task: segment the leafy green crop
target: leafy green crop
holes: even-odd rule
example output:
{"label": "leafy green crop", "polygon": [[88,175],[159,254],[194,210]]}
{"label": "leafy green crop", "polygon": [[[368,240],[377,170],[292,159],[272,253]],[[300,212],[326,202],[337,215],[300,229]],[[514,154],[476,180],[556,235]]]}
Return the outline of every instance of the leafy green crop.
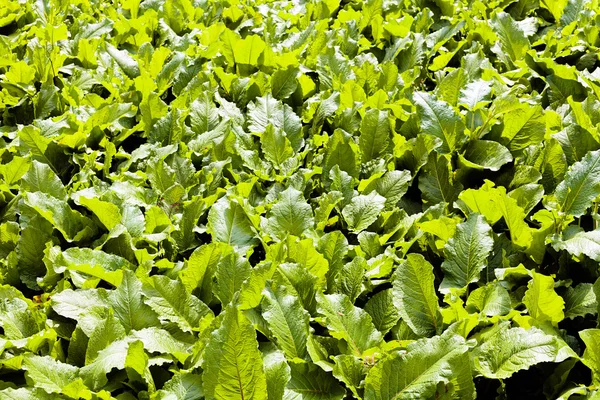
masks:
{"label": "leafy green crop", "polygon": [[600,226],[600,24],[599,0],[258,0],[2,0],[0,8],[0,399],[234,400],[567,399],[600,398]]}

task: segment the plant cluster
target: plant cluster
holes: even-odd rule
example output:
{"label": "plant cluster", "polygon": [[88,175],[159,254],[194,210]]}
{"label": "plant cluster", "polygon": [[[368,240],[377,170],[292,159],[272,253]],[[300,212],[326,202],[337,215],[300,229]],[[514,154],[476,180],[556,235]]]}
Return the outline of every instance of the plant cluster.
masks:
{"label": "plant cluster", "polygon": [[597,0],[119,0],[3,0],[0,9],[0,400],[32,399],[265,400],[544,398],[600,398],[600,332],[597,328],[600,248],[598,201],[600,193],[600,6]]}

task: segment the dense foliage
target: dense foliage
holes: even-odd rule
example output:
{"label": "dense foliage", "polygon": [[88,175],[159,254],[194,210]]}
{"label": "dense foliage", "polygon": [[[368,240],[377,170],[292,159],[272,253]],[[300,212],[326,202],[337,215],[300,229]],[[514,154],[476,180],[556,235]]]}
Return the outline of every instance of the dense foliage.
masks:
{"label": "dense foliage", "polygon": [[597,327],[600,250],[599,205],[600,185],[600,7],[597,0],[296,0],[292,1],[184,0],[2,0],[0,14],[0,399],[324,400],[347,399],[600,398],[600,331]]}

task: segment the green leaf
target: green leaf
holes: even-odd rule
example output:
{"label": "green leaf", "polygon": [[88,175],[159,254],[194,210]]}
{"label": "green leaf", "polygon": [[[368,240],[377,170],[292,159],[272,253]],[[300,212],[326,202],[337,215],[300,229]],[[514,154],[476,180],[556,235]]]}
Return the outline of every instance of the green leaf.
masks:
{"label": "green leaf", "polygon": [[393,289],[386,289],[379,292],[369,299],[364,308],[365,311],[371,316],[374,326],[384,335],[394,327],[400,318],[400,314],[394,304]]}
{"label": "green leaf", "polygon": [[25,377],[28,384],[34,387],[42,389],[47,393],[62,393],[63,389],[78,378],[78,368],[74,366],[54,360],[51,356],[39,356],[29,353],[23,359],[23,368],[26,372]]}
{"label": "green leaf", "polygon": [[78,198],[77,202],[92,211],[107,230],[111,230],[121,222],[122,218],[119,207],[113,203],[102,201],[97,198],[87,198],[82,196]]}
{"label": "green leaf", "polygon": [[598,303],[596,295],[593,288],[593,285],[589,283],[580,283],[574,288],[569,286],[563,296],[565,304],[564,313],[566,318],[574,319],[574,318],[579,316],[584,317],[589,314],[597,314]]}
{"label": "green leaf", "polygon": [[179,274],[180,279],[189,293],[194,292],[197,288],[201,288],[204,280],[207,279],[207,272],[212,271],[212,272],[216,271],[216,267],[223,253],[225,246],[218,243],[209,243],[196,248],[190,257],[184,268]]}
{"label": "green leaf", "polygon": [[197,329],[201,317],[211,312],[209,308],[196,297],[186,292],[185,288],[181,282],[176,280],[172,280],[165,276],[159,275],[155,275],[143,285],[143,293],[146,298],[144,301],[157,314],[160,321],[164,323],[171,322],[175,324],[184,332],[191,332]]}
{"label": "green leaf", "polygon": [[506,315],[511,309],[511,299],[509,293],[505,288],[498,284],[486,284],[488,285],[475,289],[469,296],[466,305],[471,306],[478,310],[480,312],[488,316]]}
{"label": "green leaf", "polygon": [[590,152],[580,161],[572,165],[569,169],[563,181],[558,185],[554,194],[556,198],[560,210],[576,217],[582,216],[592,204],[593,200],[600,194],[600,150]]}
{"label": "green leaf", "polygon": [[208,93],[204,92],[198,98],[192,102],[190,109],[190,121],[192,130],[197,134],[205,133],[216,129],[220,120],[217,108],[214,103],[212,98]]}
{"label": "green leaf", "polygon": [[254,66],[258,65],[259,58],[267,46],[260,36],[254,35],[250,35],[245,38],[237,41],[233,50],[234,59],[236,64],[242,64]]}
{"label": "green leaf", "polygon": [[437,394],[438,383],[445,385],[453,384],[455,392],[455,398],[468,399],[475,399],[475,390],[472,379],[471,365],[467,352],[468,348],[464,339],[449,330],[442,335],[429,339],[422,339],[408,345],[406,351],[395,351],[379,362],[368,372],[365,382],[365,398],[373,400],[431,398],[440,396]]}
{"label": "green leaf", "polygon": [[463,186],[458,182],[454,180],[450,162],[446,155],[439,154],[436,152],[432,152],[424,169],[424,173],[419,174],[418,182],[418,186],[422,196],[423,200],[426,204],[434,205],[440,203],[452,204],[457,198]]}
{"label": "green leaf", "polygon": [[490,20],[490,24],[492,28],[497,35],[500,41],[499,43],[506,62],[515,62],[522,59],[529,47],[529,42],[521,28],[513,19],[510,15],[502,11],[496,13]]}
{"label": "green leaf", "polygon": [[580,259],[585,255],[596,261],[600,261],[600,230],[595,230],[586,232],[578,226],[568,226],[563,232],[562,237],[552,237],[552,246],[557,250],[565,250],[570,254]]}
{"label": "green leaf", "polygon": [[120,340],[114,342],[104,349],[99,352],[93,363],[87,365],[80,370],[80,375],[83,379],[85,384],[93,390],[98,390],[105,386],[108,382],[106,375],[108,373],[114,368],[121,369],[125,368],[125,366],[129,344],[126,340]]}
{"label": "green leaf", "polygon": [[360,129],[359,146],[362,156],[360,161],[367,162],[380,157],[385,154],[389,144],[391,131],[389,114],[387,110],[369,109],[365,114],[362,120]]}
{"label": "green leaf", "polygon": [[565,315],[563,311],[565,307],[565,301],[554,291],[554,278],[540,274],[532,270],[533,279],[529,282],[522,302],[527,306],[528,311],[531,316],[539,322],[548,321],[555,325],[564,319]]}
{"label": "green leaf", "polygon": [[560,21],[563,26],[567,26],[573,22],[579,20],[581,15],[585,12],[586,5],[587,5],[591,2],[588,0],[568,0],[567,4],[562,11],[562,16],[560,17]]}
{"label": "green leaf", "polygon": [[429,93],[425,92],[414,92],[414,101],[417,108],[417,114],[421,122],[421,131],[425,134],[434,136],[442,140],[442,145],[439,151],[443,153],[451,153],[461,146],[465,138],[464,125],[461,119],[448,103],[437,99]]}
{"label": "green leaf", "polygon": [[263,349],[263,361],[266,378],[268,398],[270,400],[282,400],[285,392],[285,388],[291,377],[290,368],[286,361],[285,356],[279,351],[275,350],[266,352]]}
{"label": "green leaf", "polygon": [[[28,172],[31,167],[31,159],[24,157],[14,156],[12,160],[8,163],[0,166],[0,173],[7,185],[11,186],[15,184],[20,181],[23,176]],[[28,189],[24,190],[33,191]]]}
{"label": "green leaf", "polygon": [[263,363],[256,339],[256,333],[250,321],[239,311],[231,306],[225,310],[225,314],[220,327],[212,333],[204,352],[203,371],[203,386],[206,399],[228,400],[239,399],[248,399],[267,400],[267,387],[265,374],[263,368]]}
{"label": "green leaf", "polygon": [[138,64],[128,52],[124,50],[119,50],[112,45],[107,42],[106,47],[107,53],[113,58],[116,63],[123,71],[129,78],[134,78],[140,75],[140,69]]}
{"label": "green leaf", "polygon": [[420,336],[430,336],[436,334],[442,328],[442,318],[434,285],[433,267],[421,254],[407,254],[407,258],[400,263],[393,276],[393,297],[394,303],[401,317],[416,334]]}
{"label": "green leaf", "polygon": [[204,397],[204,394],[202,388],[202,379],[200,375],[186,372],[176,373],[170,380],[166,382],[162,389],[157,392],[156,400],[167,400],[171,399],[186,400],[193,400]]}
{"label": "green leaf", "polygon": [[269,124],[261,136],[261,147],[267,160],[273,163],[276,168],[280,170],[286,170],[286,166],[291,164],[288,162],[293,161],[294,152],[289,141],[282,130],[276,128]]}
{"label": "green leaf", "polygon": [[298,85],[297,77],[299,73],[299,69],[296,67],[290,66],[285,69],[281,69],[274,72],[271,78],[271,90],[273,97],[280,100],[284,100],[290,96],[295,92]]}
{"label": "green leaf", "polygon": [[486,169],[493,171],[497,171],[504,165],[512,161],[513,157],[507,148],[496,142],[485,140],[477,140],[470,143],[465,150],[465,152],[459,156],[461,161],[468,167],[481,170]]}
{"label": "green leaf", "polygon": [[344,398],[346,393],[345,389],[340,385],[335,378],[319,367],[311,363],[306,363],[302,364],[291,364],[291,379],[285,390],[284,399],[321,400],[340,400]]}
{"label": "green leaf", "polygon": [[358,158],[357,154],[358,150],[356,145],[352,140],[350,136],[341,129],[336,129],[333,134],[329,139],[327,146],[327,150],[325,164],[326,168],[331,171],[337,165],[341,171],[343,171],[352,177],[357,177],[359,169],[358,166]]}
{"label": "green leaf", "polygon": [[408,189],[411,179],[411,175],[409,171],[403,170],[405,171],[389,171],[382,177],[372,180],[363,191],[364,194],[368,194],[374,190],[386,199],[386,203],[385,204],[386,208],[392,208],[396,206]]}
{"label": "green leaf", "polygon": [[332,372],[335,377],[346,385],[352,392],[356,398],[361,398],[359,391],[367,368],[361,358],[351,355],[338,355],[334,357],[335,363]]}
{"label": "green leaf", "polygon": [[525,221],[526,216],[523,208],[518,205],[516,200],[506,194],[506,190],[504,187],[494,188],[492,183],[488,181],[479,190],[469,189],[462,192],[459,196],[459,208],[466,213],[469,211],[482,214],[491,225],[495,224],[500,218],[504,218],[510,232],[511,240],[514,244],[522,248],[527,248],[531,245],[532,239],[532,230]]}
{"label": "green leaf", "polygon": [[312,209],[306,202],[301,192],[290,186],[285,191],[281,192],[278,200],[273,206],[268,214],[267,227],[268,232],[276,238],[280,240],[289,235],[301,236],[309,229],[313,228],[314,224]]}
{"label": "green leaf", "polygon": [[91,236],[93,232],[91,225],[91,221],[80,213],[70,208],[67,203],[56,198],[41,192],[25,193],[25,199],[26,203],[35,210],[45,219],[61,232],[67,241],[79,241],[87,238]]}
{"label": "green leaf", "polygon": [[221,304],[226,305],[233,301],[236,295],[241,289],[244,282],[250,277],[251,269],[250,262],[235,252],[231,252],[220,259],[215,273],[216,283],[213,287],[215,296],[221,301]]}
{"label": "green leaf", "polygon": [[354,197],[350,203],[342,210],[342,214],[350,229],[355,232],[358,233],[368,228],[377,218],[385,206],[386,199],[374,191],[366,195],[359,195]]}
{"label": "green leaf", "polygon": [[306,344],[309,332],[309,314],[303,309],[301,304],[291,291],[283,285],[278,285],[273,289],[267,287],[263,292],[264,296],[262,306],[262,314],[268,325],[270,330],[277,341],[278,346],[284,353],[286,357],[291,360],[307,358]]}
{"label": "green leaf", "polygon": [[525,103],[516,108],[511,110],[504,115],[504,128],[501,134],[500,143],[505,146],[512,152],[518,152],[532,145],[537,145],[543,141],[546,130],[546,120],[541,105],[533,106]]}
{"label": "green leaf", "polygon": [[579,332],[579,335],[585,344],[586,346],[582,359],[582,362],[592,370],[592,382],[594,386],[600,384],[600,329],[587,329]]}
{"label": "green leaf", "polygon": [[473,351],[475,369],[486,378],[495,379],[506,379],[519,371],[528,369],[534,365],[545,362],[559,362],[567,358],[559,352],[561,346],[556,337],[545,333],[540,329],[533,327],[527,330],[520,328],[500,329],[491,337],[487,338],[485,342]]}
{"label": "green leaf", "polygon": [[463,289],[471,283],[479,281],[480,274],[487,264],[487,259],[493,247],[494,242],[491,236],[491,228],[486,222],[483,216],[476,214],[471,214],[465,222],[457,225],[455,236],[449,239],[444,248],[445,259],[442,264],[442,269],[444,272],[444,278],[440,286],[440,291],[445,292],[452,288],[456,288]]}
{"label": "green leaf", "polygon": [[218,200],[211,208],[209,212],[207,229],[211,234],[214,241],[229,244],[244,252],[256,243],[256,237],[249,220],[242,206],[225,196]]}
{"label": "green leaf", "polygon": [[319,293],[317,294],[318,308],[318,312],[325,317],[323,322],[333,337],[345,341],[348,346],[351,353],[360,357],[367,350],[374,347],[379,346],[382,340],[382,335],[374,327],[370,316],[363,310],[354,306],[346,296],[338,294],[326,295]]}
{"label": "green leaf", "polygon": [[96,325],[90,335],[85,358],[86,364],[89,364],[95,360],[98,355],[98,353],[106,348],[112,343],[120,339],[123,339],[125,335],[125,331],[123,327],[115,316],[113,310],[109,309],[108,313],[102,321]]}
{"label": "green leaf", "polygon": [[578,125],[572,124],[552,136],[557,139],[561,146],[565,154],[568,164],[571,165],[579,161],[590,151],[594,151],[599,149],[600,145],[589,132]]}
{"label": "green leaf", "polygon": [[123,279],[117,289],[111,292],[108,297],[108,302],[112,307],[116,316],[127,333],[132,330],[138,330],[149,327],[158,325],[158,319],[154,311],[147,305],[143,302],[142,293],[142,284],[132,271],[127,270],[123,270]]}
{"label": "green leaf", "polygon": [[22,182],[22,189],[29,192],[41,192],[61,200],[65,200],[67,196],[65,188],[63,184],[51,168],[47,165],[34,160],[32,161],[31,167],[23,177]]}

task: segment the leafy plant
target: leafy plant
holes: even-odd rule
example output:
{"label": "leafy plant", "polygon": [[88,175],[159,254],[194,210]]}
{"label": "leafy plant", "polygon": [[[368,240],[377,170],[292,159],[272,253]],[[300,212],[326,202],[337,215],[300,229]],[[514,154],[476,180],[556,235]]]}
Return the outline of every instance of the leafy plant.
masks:
{"label": "leafy plant", "polygon": [[600,396],[599,272],[600,120],[598,0],[533,1],[408,0],[296,1],[139,0],[109,1],[14,0],[0,8],[0,399],[292,400],[378,399],[596,398]]}

